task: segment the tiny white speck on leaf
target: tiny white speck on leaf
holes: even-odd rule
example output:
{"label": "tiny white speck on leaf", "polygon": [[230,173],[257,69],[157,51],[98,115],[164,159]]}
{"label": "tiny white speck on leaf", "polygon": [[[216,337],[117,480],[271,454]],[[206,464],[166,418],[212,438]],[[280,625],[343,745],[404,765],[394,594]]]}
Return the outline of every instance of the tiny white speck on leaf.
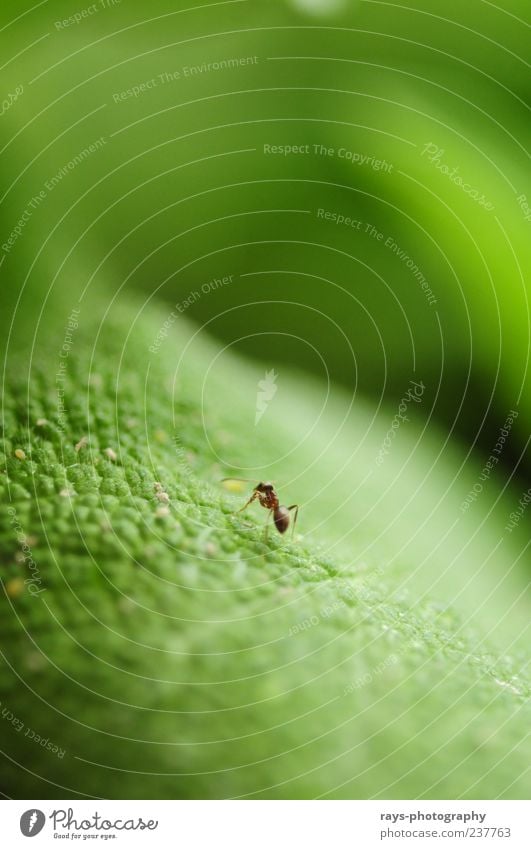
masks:
{"label": "tiny white speck on leaf", "polygon": [[158,501],[164,504],[168,504],[170,502],[170,498],[168,494],[164,489],[160,482],[154,482],[153,486],[155,491],[155,496]]}
{"label": "tiny white speck on leaf", "polygon": [[110,447],[108,447],[104,449],[104,453],[108,459],[112,461],[112,462],[116,462],[118,458],[116,452]]}
{"label": "tiny white speck on leaf", "polygon": [[17,448],[14,453],[16,458],[20,460],[22,460],[26,459],[26,454],[24,450],[20,448]]}
{"label": "tiny white speck on leaf", "polygon": [[499,686],[510,689],[513,693],[514,693],[521,696],[524,694],[510,683],[496,678],[495,677],[495,681]]}
{"label": "tiny white speck on leaf", "polygon": [[85,435],[74,445],[76,453],[78,452],[88,444],[88,439]]}

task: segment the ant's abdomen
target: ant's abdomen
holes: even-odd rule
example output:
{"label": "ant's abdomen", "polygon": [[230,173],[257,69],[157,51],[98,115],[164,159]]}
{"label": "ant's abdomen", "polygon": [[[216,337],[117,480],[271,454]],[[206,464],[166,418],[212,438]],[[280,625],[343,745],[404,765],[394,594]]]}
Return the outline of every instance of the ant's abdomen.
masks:
{"label": "ant's abdomen", "polygon": [[274,513],[274,522],[277,529],[280,533],[284,533],[288,529],[290,522],[290,513],[286,507],[279,506]]}

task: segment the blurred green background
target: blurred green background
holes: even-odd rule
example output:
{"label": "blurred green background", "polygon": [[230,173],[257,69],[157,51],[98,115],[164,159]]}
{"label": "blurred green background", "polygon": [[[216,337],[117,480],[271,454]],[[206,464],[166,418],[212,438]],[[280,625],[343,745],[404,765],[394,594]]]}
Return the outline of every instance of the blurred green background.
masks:
{"label": "blurred green background", "polygon": [[[336,380],[372,399],[399,397],[413,372],[422,378],[430,395],[424,409],[472,444],[479,438],[488,447],[510,408],[520,403],[519,442],[507,447],[515,460],[527,441],[528,304],[524,277],[529,261],[531,223],[517,197],[531,197],[526,139],[529,85],[525,2],[508,4],[431,2],[407,6],[378,2],[279,1],[196,4],[159,2],[148,16],[142,3],[99,0],[94,6],[49,1],[23,14],[19,3],[3,4],[4,93],[25,90],[2,117],[2,232],[5,240],[38,190],[46,194],[6,257],[3,272],[9,309],[19,297],[23,313],[42,295],[86,285],[125,286],[175,305],[210,280],[233,274],[233,282],[185,306],[189,318],[208,323],[209,332],[254,357],[268,360],[270,348],[259,334],[273,333],[276,358]],[[99,138],[102,144],[49,190],[48,182]],[[321,218],[319,209],[355,220],[355,227]],[[266,153],[267,145],[299,146],[303,153]],[[472,197],[441,169],[453,172],[492,209]]]}
{"label": "blurred green background", "polygon": [[[529,610],[523,597],[529,578],[529,512],[511,536],[505,584],[503,553],[489,559],[500,529],[531,479],[528,273],[531,256],[531,188],[529,176],[529,3],[509,0],[501,8],[484,0],[395,3],[366,0],[234,0],[206,4],[161,0],[149,6],[134,0],[46,0],[35,5],[5,0],[1,8],[0,226],[1,336],[5,362],[23,372],[33,348],[49,341],[50,327],[64,326],[73,309],[93,303],[135,303],[157,307],[175,329],[186,317],[214,340],[218,349],[247,357],[251,385],[271,369],[289,374],[292,388],[333,387],[337,420],[351,400],[360,424],[355,438],[369,434],[375,451],[413,379],[424,386],[422,401],[411,410],[410,451],[421,451],[416,468],[398,467],[380,510],[390,523],[399,515],[391,542],[428,561],[417,587],[431,588],[446,553],[457,554],[436,592],[447,600],[468,556],[470,587],[457,606],[472,608],[477,597],[476,564],[490,563],[484,627],[515,611],[499,630],[500,647],[524,642]],[[421,541],[414,537],[419,514],[398,515],[409,488],[422,491],[423,471],[437,482],[432,503],[452,488],[451,512],[463,523],[447,541],[448,515],[436,515]],[[336,513],[358,483],[352,456],[335,488],[308,510],[315,527],[322,510],[332,515],[322,532],[343,554],[352,549],[356,535],[341,536],[351,517]],[[272,462],[272,447],[263,448],[250,418],[222,455],[231,471]],[[478,480],[511,411],[518,412],[482,495],[476,525],[460,512],[460,502]],[[238,389],[221,369],[219,401],[237,432]],[[379,519],[361,514],[379,498],[377,477],[359,515],[365,536],[377,536]],[[310,458],[302,454],[270,468],[277,480],[302,472]],[[225,470],[210,463],[204,473],[213,478]],[[338,449],[329,466],[338,469],[344,458]],[[316,478],[311,472],[307,484],[313,500]],[[152,344],[166,356],[162,338]],[[464,554],[469,536],[477,548]]]}

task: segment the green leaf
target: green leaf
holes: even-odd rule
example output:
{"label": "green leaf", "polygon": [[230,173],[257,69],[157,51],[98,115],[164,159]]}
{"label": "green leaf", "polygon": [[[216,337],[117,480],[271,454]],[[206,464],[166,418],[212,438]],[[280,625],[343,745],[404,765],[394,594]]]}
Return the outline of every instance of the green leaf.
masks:
{"label": "green leaf", "polygon": [[[168,315],[122,297],[112,304],[87,296],[72,319],[72,308],[51,303],[33,334],[17,331],[4,404],[1,536],[3,593],[1,623],[3,665],[0,686],[4,740],[4,792],[16,797],[104,796],[125,798],[240,797],[523,798],[527,795],[529,688],[522,660],[525,576],[518,561],[517,535],[502,534],[507,506],[493,475],[480,499],[464,514],[458,507],[476,480],[483,458],[461,471],[463,459],[433,428],[427,435],[412,401],[381,464],[375,461],[397,411],[374,409],[293,371],[270,352],[278,389],[255,426],[258,383],[266,380],[264,367],[237,358],[178,317],[160,336]],[[229,474],[276,482],[282,503],[301,505],[295,536],[263,533],[264,512],[256,505],[237,515],[253,484],[234,494],[219,483]]]}

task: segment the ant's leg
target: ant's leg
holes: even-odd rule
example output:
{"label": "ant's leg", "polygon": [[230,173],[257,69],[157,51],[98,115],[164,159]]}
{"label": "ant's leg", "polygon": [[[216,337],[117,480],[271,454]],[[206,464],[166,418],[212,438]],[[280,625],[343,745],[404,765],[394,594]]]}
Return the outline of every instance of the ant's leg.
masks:
{"label": "ant's leg", "polygon": [[293,539],[295,527],[298,515],[299,507],[300,506],[295,504],[287,508],[289,512],[290,511],[295,510],[295,511],[292,528],[292,537]]}
{"label": "ant's leg", "polygon": [[237,511],[236,512],[238,513],[244,511],[258,496],[258,494],[255,490],[244,506]]}
{"label": "ant's leg", "polygon": [[271,509],[268,514],[265,524],[264,528],[265,530],[264,537],[266,543],[268,540],[269,529],[270,521],[272,515],[274,511]]}

